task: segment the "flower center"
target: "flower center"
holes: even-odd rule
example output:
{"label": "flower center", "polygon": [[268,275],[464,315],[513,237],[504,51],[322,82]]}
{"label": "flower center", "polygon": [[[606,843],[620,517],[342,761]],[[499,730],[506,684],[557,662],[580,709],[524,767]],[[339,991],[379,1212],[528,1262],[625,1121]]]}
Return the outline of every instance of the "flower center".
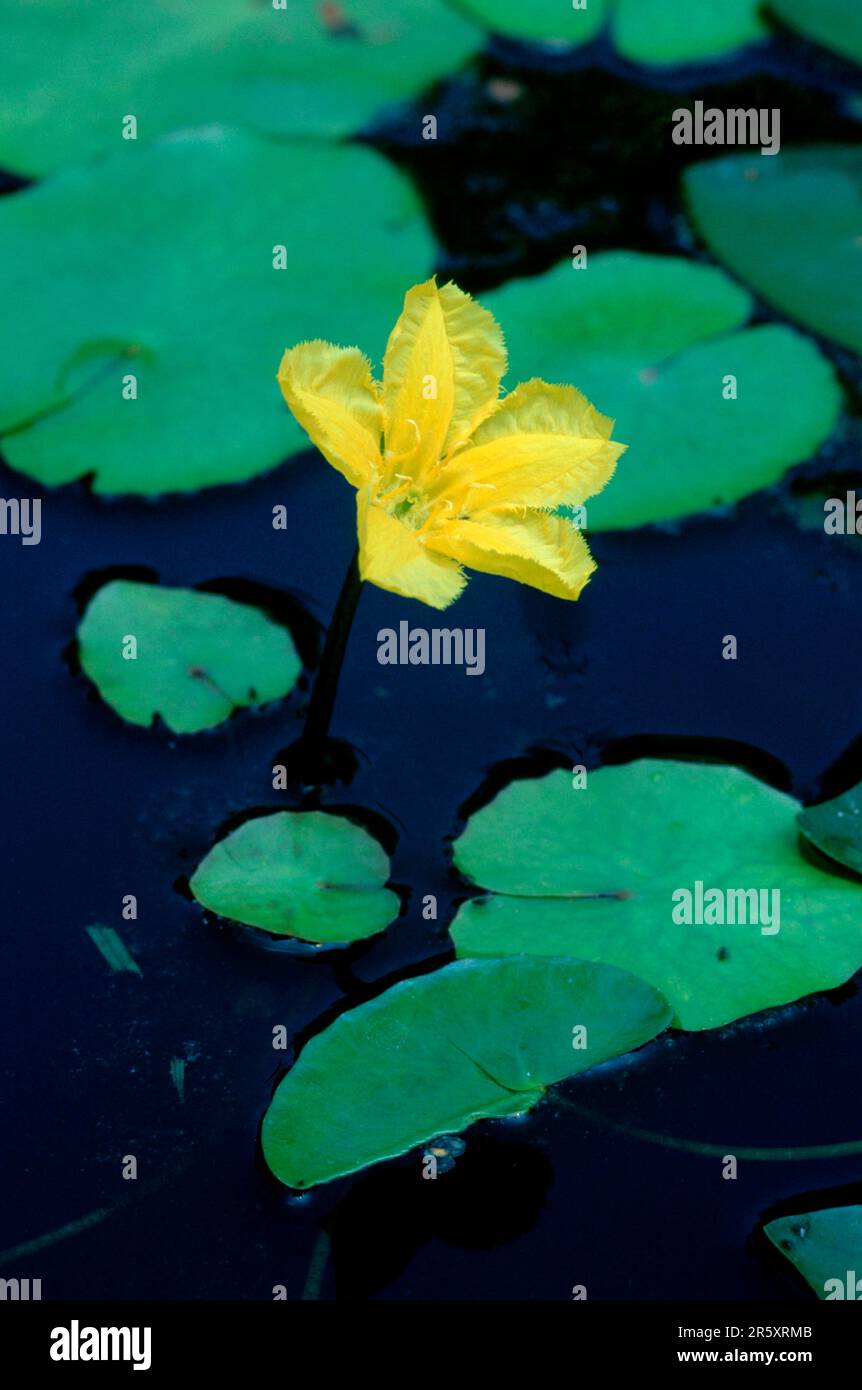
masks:
{"label": "flower center", "polygon": [[392,509],[392,515],[403,521],[416,506],[420,499],[417,493],[412,493],[398,501]]}

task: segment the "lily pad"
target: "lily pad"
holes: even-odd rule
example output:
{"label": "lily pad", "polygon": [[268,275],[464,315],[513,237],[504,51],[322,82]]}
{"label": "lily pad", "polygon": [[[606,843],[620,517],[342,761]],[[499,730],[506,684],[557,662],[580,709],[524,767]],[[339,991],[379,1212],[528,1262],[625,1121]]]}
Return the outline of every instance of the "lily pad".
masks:
{"label": "lily pad", "polygon": [[[263,1153],[270,1168],[288,1187],[307,1188],[403,1153],[437,1135],[461,1132],[479,1118],[509,1116],[531,1110],[551,1084],[640,1046],[664,1029],[671,1014],[665,1001],[651,986],[621,971],[577,961],[524,958],[501,961],[461,962],[397,985],[371,1001],[339,1016],[331,1026],[311,1040],[278,1088],[262,1124]],[[573,1030],[584,1028],[585,1047],[573,1046]]]}
{"label": "lily pad", "polygon": [[[405,289],[432,261],[433,243],[411,187],[385,159],[366,148],[329,146],[324,142],[273,143],[235,132],[211,130],[175,137],[54,178],[0,202],[0,300],[4,305],[0,371],[0,430],[6,462],[45,485],[61,484],[92,473],[95,492],[156,494],[248,479],[308,444],[307,438],[285,409],[274,377],[285,346],[316,336],[381,352]],[[273,245],[286,247],[286,269],[274,269]],[[360,223],[344,212],[362,208]]]}
{"label": "lily pad", "polygon": [[700,4],[681,6],[678,0],[589,0],[580,9],[565,0],[451,0],[461,9],[496,33],[529,41],[550,42],[574,48],[595,39],[610,15],[613,40],[620,54],[631,61],[648,65],[664,65],[720,58],[767,32],[757,16],[760,0],[724,0],[720,5]]}
{"label": "lily pad", "polygon": [[174,733],[193,733],[223,723],[236,709],[279,699],[293,688],[302,666],[290,634],[257,609],[215,594],[119,580],[104,585],[92,599],[78,629],[80,662],[85,673],[95,683],[103,700],[128,722],[149,727],[157,713]]}
{"label": "lily pad", "polygon": [[531,41],[559,43],[569,47],[579,46],[593,39],[601,29],[613,0],[589,0],[580,8],[575,8],[569,0],[531,0],[526,4],[521,0],[449,0],[452,5],[484,25],[491,31],[505,36]]}
{"label": "lily pad", "polygon": [[36,5],[0,0],[4,40],[0,53],[0,165],[22,174],[42,175],[121,147],[124,116],[135,116],[140,142],[185,126],[219,123],[267,134],[341,136],[359,130],[382,105],[411,97],[461,64],[482,45],[482,31],[440,0],[342,0],[328,6],[308,0],[287,0],[279,10],[268,0],[210,0],[178,4],[157,0],[40,0]]}
{"label": "lily pad", "polygon": [[862,1299],[862,1206],[846,1206],[779,1218],[765,1225],[764,1232],[777,1249],[796,1267],[820,1299]]}
{"label": "lily pad", "polygon": [[862,65],[862,10],[857,0],[816,0],[815,5],[809,0],[770,0],[770,7],[778,17],[807,37]]}
{"label": "lily pad", "polygon": [[[862,353],[862,153],[851,146],[818,146],[807,149],[783,150],[777,159],[754,154],[736,155],[692,166],[685,173],[685,190],[697,228],[715,255],[770,303],[806,327]],[[793,391],[806,383],[795,377]]]}
{"label": "lily pad", "polygon": [[862,783],[836,798],[805,809],[798,817],[799,825],[806,838],[826,855],[862,875]]}
{"label": "lily pad", "polygon": [[[495,895],[463,904],[450,928],[459,957],[493,957],[526,952],[606,962],[640,975],[662,992],[674,1008],[676,1025],[689,1031],[710,1028],[845,982],[862,964],[862,887],[810,865],[799,852],[796,819],[800,803],[733,767],[645,759],[588,773],[588,788],[574,789],[570,775],[559,770],[541,779],[513,783],[474,816],[454,846],[455,863],[464,875]],[[682,889],[696,896],[698,884],[723,893],[725,925],[675,921],[685,903],[672,895]],[[728,890],[764,890],[765,915],[753,921],[730,923]],[[780,890],[778,932],[773,932],[775,900],[771,890]],[[741,918],[740,900],[734,899],[733,916]]]}
{"label": "lily pad", "polygon": [[667,65],[723,58],[746,44],[762,38],[768,31],[758,15],[762,0],[723,0],[719,3],[680,4],[679,0],[619,0],[614,13],[613,32],[615,46],[622,56],[633,62],[649,65]]}
{"label": "lily pad", "polygon": [[314,811],[310,812],[279,812],[249,820],[213,846],[191,878],[190,888],[197,901],[220,916],[273,933],[316,943],[353,942],[382,931],[400,912],[398,895],[383,886],[389,876],[389,860],[379,843],[364,829],[339,816]]}
{"label": "lily pad", "polygon": [[[574,384],[616,422],[615,436],[630,444],[611,485],[586,506],[587,530],[626,528],[674,518],[735,501],[777,481],[788,467],[808,458],[831,433],[842,401],[831,366],[813,344],[787,327],[773,325],[745,328],[752,306],[748,295],[717,269],[680,259],[627,252],[608,252],[590,258],[587,269],[575,270],[569,261],[540,277],[513,282],[483,298],[504,327],[510,358],[510,382],[538,375],[548,381]],[[724,398],[733,388],[726,377],[736,377],[736,399]]]}

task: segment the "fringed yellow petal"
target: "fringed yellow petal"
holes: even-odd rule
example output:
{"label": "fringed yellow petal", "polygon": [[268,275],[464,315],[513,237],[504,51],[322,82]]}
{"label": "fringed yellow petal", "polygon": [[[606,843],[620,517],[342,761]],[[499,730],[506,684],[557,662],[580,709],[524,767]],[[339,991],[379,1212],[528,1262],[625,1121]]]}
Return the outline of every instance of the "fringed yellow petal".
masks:
{"label": "fringed yellow petal", "polygon": [[459,596],[467,581],[456,561],[428,551],[415,530],[374,503],[371,489],[364,489],[357,494],[357,523],[359,542],[359,564],[361,578],[402,596],[417,599],[435,608],[445,609]]}
{"label": "fringed yellow petal", "polygon": [[509,578],[529,585],[556,597],[576,600],[596,567],[583,537],[570,521],[538,512],[520,517],[508,514],[485,518],[481,521],[454,521],[431,533],[427,541],[428,547],[451,557],[472,569]]}
{"label": "fringed yellow petal", "polygon": [[477,429],[472,442],[442,473],[447,492],[461,509],[477,515],[501,509],[578,505],[602,489],[613,474],[617,459],[626,447],[610,439],[613,422],[600,414],[575,387],[548,385],[536,378],[517,387]]}
{"label": "fringed yellow petal", "polygon": [[368,359],[356,348],[341,349],[321,340],[301,344],[285,352],[278,371],[278,380],[285,400],[294,416],[326,459],[355,487],[360,487],[381,471],[380,442],[383,424],[383,415]]}
{"label": "fringed yellow petal", "polygon": [[500,384],[507,368],[507,356],[502,330],[492,314],[451,282],[438,291],[443,310],[447,336],[453,357],[455,384],[452,420],[445,444],[446,452],[467,439],[479,425],[497,406]]}
{"label": "fringed yellow petal", "polygon": [[389,338],[384,358],[383,399],[385,414],[385,465],[388,478],[400,473],[419,479],[435,467],[442,453],[452,418],[454,399],[454,362],[446,331],[444,311],[436,284],[432,279],[409,290],[405,297],[403,310]]}
{"label": "fringed yellow petal", "polygon": [[394,469],[427,479],[445,453],[467,440],[472,432],[496,407],[501,379],[506,369],[506,353],[502,332],[493,315],[452,283],[438,289],[433,279],[408,291],[402,314],[391,334],[384,361],[384,401],[387,413],[387,449],[394,459]]}

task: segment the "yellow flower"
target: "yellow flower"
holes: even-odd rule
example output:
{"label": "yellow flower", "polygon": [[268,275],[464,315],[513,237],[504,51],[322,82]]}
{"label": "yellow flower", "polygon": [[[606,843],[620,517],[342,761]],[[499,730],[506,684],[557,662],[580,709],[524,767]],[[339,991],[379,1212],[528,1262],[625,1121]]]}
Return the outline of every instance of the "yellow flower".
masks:
{"label": "yellow flower", "polygon": [[285,351],[277,377],[291,412],[326,459],[356,488],[360,577],[383,588],[442,609],[457,599],[467,581],[462,566],[515,579],[562,598],[576,599],[596,567],[583,537],[570,520],[551,514],[560,505],[578,506],[605,486],[624,447],[610,439],[613,422],[602,415],[573,386],[553,386],[533,378],[500,399],[499,389],[507,363],[502,331],[493,316],[452,283],[438,289],[434,278],[409,290],[385,351],[382,385],[373,380],[369,362],[360,351],[314,340]]}

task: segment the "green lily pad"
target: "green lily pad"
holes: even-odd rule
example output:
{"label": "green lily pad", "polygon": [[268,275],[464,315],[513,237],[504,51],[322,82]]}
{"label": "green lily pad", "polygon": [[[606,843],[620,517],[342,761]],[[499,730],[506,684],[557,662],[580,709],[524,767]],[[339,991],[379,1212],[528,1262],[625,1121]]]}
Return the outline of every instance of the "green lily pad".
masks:
{"label": "green lily pad", "polygon": [[316,943],[338,943],[358,940],[382,931],[400,912],[398,895],[383,886],[389,876],[389,860],[379,843],[367,831],[340,816],[317,812],[279,812],[247,821],[212,847],[189,882],[196,901],[220,916],[276,934]]}
{"label": "green lily pad", "polygon": [[602,28],[612,0],[586,0],[586,7],[575,9],[570,0],[529,0],[528,5],[521,0],[451,0],[453,6],[484,25],[492,32],[515,38],[541,42],[559,42],[571,47],[579,46],[593,39]]}
{"label": "green lily pad", "polygon": [[[262,1137],[265,1160],[279,1179],[292,1188],[307,1188],[403,1153],[437,1135],[462,1131],[479,1118],[518,1115],[535,1106],[549,1085],[642,1045],[666,1027],[670,1012],[665,1000],[645,982],[620,971],[570,960],[524,959],[457,963],[422,977],[403,981],[371,1001],[339,1016],[329,1028],[312,1038],[278,1088],[263,1121]],[[583,1028],[586,1047],[574,1046],[574,1030]]]}
{"label": "green lily pad", "polygon": [[595,38],[611,15],[613,40],[620,54],[631,61],[648,65],[663,65],[719,58],[760,37],[767,31],[757,16],[760,0],[723,0],[722,4],[681,6],[677,0],[587,0],[584,8],[575,9],[568,0],[451,0],[457,7],[487,26],[493,32],[529,41],[554,42],[575,48]]}
{"label": "green lily pad", "polygon": [[678,0],[618,0],[613,19],[614,44],[622,56],[633,62],[651,65],[665,65],[714,59],[726,56],[744,45],[762,38],[768,31],[758,16],[761,0],[723,0],[719,3],[680,4]]}
{"label": "green lily pad", "polygon": [[[861,353],[862,347],[862,150],[848,146],[818,146],[807,149],[783,150],[776,159],[755,154],[735,155],[689,167],[685,175],[685,189],[693,220],[713,253],[771,304],[809,328]],[[805,383],[794,378],[793,391]]]}
{"label": "green lily pad", "polygon": [[846,1206],[779,1218],[765,1225],[764,1232],[777,1249],[796,1267],[820,1299],[862,1299],[862,1206]]}
{"label": "green lily pad", "polygon": [[[308,337],[353,344],[380,355],[407,286],[426,273],[434,248],[411,186],[384,159],[367,148],[330,146],[323,142],[271,143],[248,135],[212,130],[177,137],[62,175],[0,202],[0,300],[4,305],[0,358],[0,433],[6,462],[48,486],[93,474],[96,492],[155,494],[245,480],[309,444],[286,408],[274,379],[284,348]],[[286,269],[273,269],[273,244],[286,247]],[[136,399],[125,398],[127,373],[136,377]],[[347,212],[362,209],[359,224]]]}
{"label": "green lily pad", "polygon": [[[629,444],[607,489],[586,505],[587,530],[626,528],[674,518],[735,501],[777,481],[787,468],[811,456],[832,430],[842,401],[831,366],[811,342],[784,326],[744,327],[752,308],[748,295],[719,270],[682,259],[613,251],[590,257],[587,269],[575,270],[568,261],[538,278],[515,281],[482,298],[503,324],[510,356],[509,382],[538,375],[550,382],[571,383],[584,392],[603,413],[616,419],[615,437]],[[736,376],[736,399],[724,399],[725,376]]]}
{"label": "green lily pad", "polygon": [[857,0],[817,0],[812,5],[811,0],[770,0],[770,7],[778,17],[807,37],[862,65],[862,11]]}
{"label": "green lily pad", "polygon": [[104,585],[92,599],[78,629],[80,663],[87,676],[95,683],[103,700],[128,722],[149,727],[157,713],[174,733],[194,733],[220,724],[237,709],[278,699],[292,690],[302,666],[290,634],[257,609],[215,594],[119,580]]}
{"label": "green lily pad", "polygon": [[412,97],[459,65],[482,45],[481,30],[439,0],[342,0],[327,6],[308,0],[285,0],[284,9],[275,9],[270,0],[209,0],[179,5],[163,0],[41,0],[38,5],[0,0],[4,40],[0,53],[0,166],[37,177],[121,147],[124,116],[136,117],[138,140],[144,141],[185,126],[220,123],[266,134],[343,136],[360,129],[382,105]]}
{"label": "green lily pad", "polygon": [[[799,852],[796,819],[799,803],[733,767],[646,760],[590,772],[586,789],[574,789],[570,775],[559,770],[539,780],[514,782],[474,816],[453,847],[459,871],[495,895],[466,902],[450,927],[459,957],[492,957],[527,952],[605,962],[633,972],[657,987],[673,1005],[676,1025],[689,1030],[710,1028],[845,982],[862,964],[862,887],[810,865]],[[729,899],[724,898],[725,925],[673,921],[684,905],[676,890],[697,894],[697,882],[706,890],[765,890],[763,918],[730,925]],[[780,890],[778,932],[763,929],[773,924],[774,890]],[[742,916],[734,898],[734,916]]]}
{"label": "green lily pad", "polygon": [[862,783],[838,797],[805,809],[798,817],[799,825],[806,838],[826,855],[862,875]]}

